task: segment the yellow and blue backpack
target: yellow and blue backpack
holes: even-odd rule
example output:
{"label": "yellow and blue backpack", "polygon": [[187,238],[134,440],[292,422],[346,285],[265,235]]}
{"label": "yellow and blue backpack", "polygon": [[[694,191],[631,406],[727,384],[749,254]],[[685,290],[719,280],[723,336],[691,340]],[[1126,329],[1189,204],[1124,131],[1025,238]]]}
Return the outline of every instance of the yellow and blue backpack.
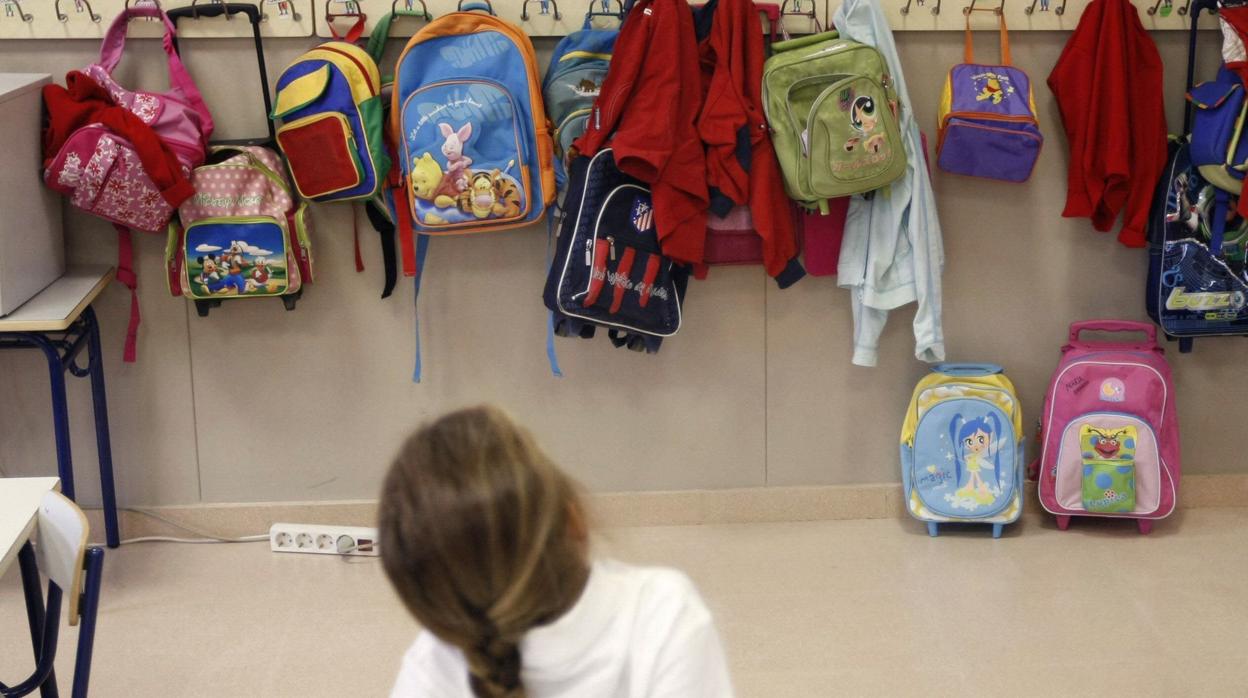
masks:
{"label": "yellow and blue backpack", "polygon": [[383,142],[385,116],[381,93],[381,77],[374,57],[353,43],[358,36],[347,35],[347,40],[325,42],[301,55],[279,77],[276,88],[276,103],[271,117],[282,122],[277,131],[277,142],[287,160],[295,188],[303,198],[320,202],[373,199],[381,192],[391,163]]}
{"label": "yellow and blue backpack", "polygon": [[997,364],[938,364],[916,386],[903,425],[901,437],[902,479],[907,510],[914,518],[927,523],[929,534],[936,537],[941,523],[964,522],[992,524],[993,538],[1000,537],[1004,525],[1018,520],[1023,508],[1023,436],[1021,408],[1011,381]]}

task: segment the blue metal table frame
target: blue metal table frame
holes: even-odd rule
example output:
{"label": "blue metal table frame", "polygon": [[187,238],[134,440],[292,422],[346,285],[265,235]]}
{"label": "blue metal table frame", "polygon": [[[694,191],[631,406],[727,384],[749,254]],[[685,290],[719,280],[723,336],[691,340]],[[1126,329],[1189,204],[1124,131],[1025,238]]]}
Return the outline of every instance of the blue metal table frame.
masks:
{"label": "blue metal table frame", "polygon": [[[102,501],[107,546],[115,549],[120,543],[115,493],[111,447],[98,320],[93,309],[89,304],[69,327],[63,330],[18,332],[0,331],[0,349],[33,348],[41,350],[47,361],[50,378],[58,472],[64,495],[76,500],[74,483],[66,385],[66,374],[81,378],[89,378],[91,383]],[[86,366],[80,366],[77,359],[86,350]]]}

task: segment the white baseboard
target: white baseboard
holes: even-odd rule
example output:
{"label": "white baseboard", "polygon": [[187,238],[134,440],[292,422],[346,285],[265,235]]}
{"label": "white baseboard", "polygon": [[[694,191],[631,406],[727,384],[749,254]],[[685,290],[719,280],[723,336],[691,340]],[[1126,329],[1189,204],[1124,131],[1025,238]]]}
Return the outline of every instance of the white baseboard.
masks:
{"label": "white baseboard", "polygon": [[[593,524],[602,528],[639,526],[690,525],[905,517],[901,485],[892,483],[851,485],[605,493],[589,495]],[[213,504],[143,507],[161,516],[216,535],[234,537],[267,532],[272,522],[319,523],[352,526],[375,526],[376,500],[277,502]],[[1178,506],[1184,509],[1243,506],[1248,504],[1248,474],[1216,474],[1184,476]],[[187,536],[192,534],[135,511],[123,511],[120,518],[123,538],[157,535]],[[98,509],[88,510],[94,540],[102,540],[102,516]],[[1036,514],[1034,486],[1028,482],[1028,513]]]}

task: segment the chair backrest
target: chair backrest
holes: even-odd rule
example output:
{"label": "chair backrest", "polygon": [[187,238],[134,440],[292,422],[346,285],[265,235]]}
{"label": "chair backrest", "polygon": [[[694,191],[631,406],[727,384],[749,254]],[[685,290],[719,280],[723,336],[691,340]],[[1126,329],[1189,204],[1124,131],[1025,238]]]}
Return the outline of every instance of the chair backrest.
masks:
{"label": "chair backrest", "polygon": [[68,624],[72,626],[77,625],[80,613],[79,608],[85,553],[88,546],[89,524],[82,510],[72,501],[59,492],[49,491],[43,497],[38,511],[37,542],[36,552],[38,566],[69,598]]}

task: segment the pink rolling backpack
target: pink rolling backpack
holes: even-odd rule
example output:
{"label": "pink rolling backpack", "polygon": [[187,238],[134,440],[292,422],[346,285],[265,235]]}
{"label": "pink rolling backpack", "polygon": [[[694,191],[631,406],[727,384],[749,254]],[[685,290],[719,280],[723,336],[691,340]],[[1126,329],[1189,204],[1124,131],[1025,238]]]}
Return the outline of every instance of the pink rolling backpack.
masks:
{"label": "pink rolling backpack", "polygon": [[[1031,470],[1038,473],[1039,498],[1044,509],[1057,516],[1058,528],[1066,530],[1072,516],[1097,516],[1136,519],[1141,533],[1149,533],[1153,520],[1166,517],[1175,509],[1180,475],[1179,435],[1171,373],[1152,324],[1114,320],[1094,320],[1071,324],[1069,340],[1048,389],[1041,419],[1041,454]],[[1080,340],[1080,333],[1087,331],[1143,333],[1148,338],[1142,342],[1105,342]]]}

